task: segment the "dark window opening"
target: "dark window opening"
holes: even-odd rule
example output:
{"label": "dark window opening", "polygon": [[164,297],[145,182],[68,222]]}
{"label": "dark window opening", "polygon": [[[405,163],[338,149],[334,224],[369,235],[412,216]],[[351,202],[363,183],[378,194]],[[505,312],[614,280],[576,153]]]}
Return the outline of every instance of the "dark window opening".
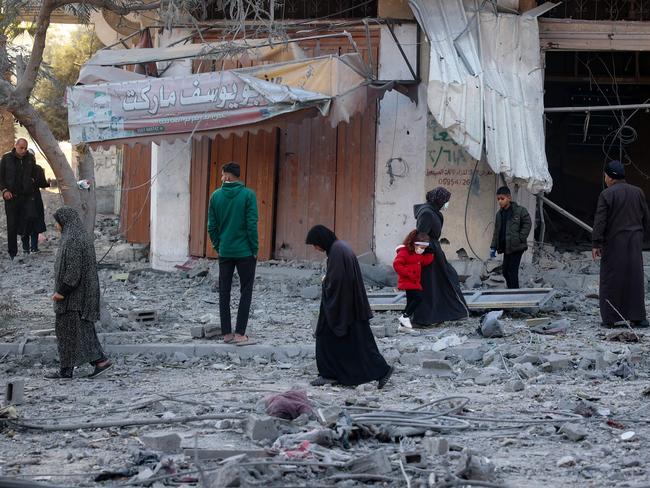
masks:
{"label": "dark window opening", "polygon": [[[377,16],[377,0],[362,1],[356,0],[282,0],[276,2],[273,14],[274,19],[278,21],[294,19],[316,19],[321,18],[352,19]],[[197,9],[194,15],[203,20],[232,19],[231,13],[228,8],[224,8],[221,0],[209,1],[206,8]],[[266,1],[255,2],[255,0],[246,0],[251,4],[259,3],[267,12],[263,17],[268,19],[268,9],[270,2]]]}

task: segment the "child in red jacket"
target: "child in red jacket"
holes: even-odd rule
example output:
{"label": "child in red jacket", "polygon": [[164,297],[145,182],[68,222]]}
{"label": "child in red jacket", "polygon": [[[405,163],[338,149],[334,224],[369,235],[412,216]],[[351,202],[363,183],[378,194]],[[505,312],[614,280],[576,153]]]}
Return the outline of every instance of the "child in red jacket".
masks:
{"label": "child in red jacket", "polygon": [[402,245],[398,246],[396,249],[397,254],[394,260],[393,266],[398,276],[398,289],[406,291],[407,303],[402,315],[399,317],[399,321],[402,326],[410,329],[412,326],[410,318],[423,299],[423,289],[421,283],[421,279],[422,267],[430,265],[434,259],[434,254],[424,252],[429,246],[429,238],[427,234],[420,233],[416,230],[412,230],[407,236]]}

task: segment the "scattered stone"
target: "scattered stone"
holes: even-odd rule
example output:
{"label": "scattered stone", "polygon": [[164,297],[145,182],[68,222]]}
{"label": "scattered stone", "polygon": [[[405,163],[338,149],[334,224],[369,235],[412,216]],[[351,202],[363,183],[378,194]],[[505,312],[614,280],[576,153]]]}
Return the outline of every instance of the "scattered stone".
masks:
{"label": "scattered stone", "polygon": [[173,357],[176,362],[186,362],[190,359],[189,358],[185,353],[176,351],[173,356]]}
{"label": "scattered stone", "polygon": [[516,392],[523,391],[525,388],[525,384],[520,380],[512,380],[505,385],[504,390],[510,392]]}
{"label": "scattered stone", "polygon": [[527,379],[531,379],[539,376],[539,372],[537,368],[530,363],[523,363],[519,364],[514,364],[514,370],[520,375]]}
{"label": "scattered stone", "polygon": [[571,358],[568,356],[560,354],[552,353],[544,357],[545,361],[550,367],[550,371],[557,371],[568,368],[571,364]]}
{"label": "scattered stone", "polygon": [[205,326],[203,327],[204,335],[205,338],[209,338],[222,335],[221,332],[221,327],[218,325],[215,325],[211,326]]}
{"label": "scattered stone", "polygon": [[556,466],[559,467],[568,467],[576,465],[576,459],[572,456],[564,456],[557,461]]}
{"label": "scattered stone", "polygon": [[620,365],[614,369],[611,373],[612,374],[623,379],[633,379],[636,377],[636,373],[634,369],[625,361],[621,361]]}
{"label": "scattered stone", "polygon": [[542,361],[539,355],[531,353],[526,353],[512,360],[513,362],[518,364],[529,363],[535,365],[541,364],[543,362]]}
{"label": "scattered stone", "polygon": [[173,453],[180,452],[181,440],[182,440],[180,435],[176,433],[161,433],[155,434],[148,434],[141,437],[142,442],[150,449],[167,453]]}
{"label": "scattered stone", "polygon": [[448,361],[442,360],[432,360],[426,360],[422,362],[422,368],[427,370],[431,370],[434,375],[441,377],[451,377],[455,375],[455,374],[451,365]]}
{"label": "scattered stone", "polygon": [[551,322],[551,318],[547,317],[539,317],[535,318],[527,319],[525,322],[527,326],[532,327],[543,326],[548,324]]}
{"label": "scattered stone", "polygon": [[448,355],[455,356],[460,358],[467,362],[472,363],[482,361],[487,348],[485,345],[472,345],[464,344],[466,345],[453,347],[448,349]]}
{"label": "scattered stone", "polygon": [[449,451],[449,443],[447,439],[443,437],[424,437],[422,443],[424,448],[428,455],[433,456],[437,456],[446,455]]}
{"label": "scattered stone", "polygon": [[498,311],[493,311],[489,312],[482,318],[480,327],[478,330],[479,334],[487,338],[498,338],[504,336],[503,326],[500,320],[503,314],[503,310]]}
{"label": "scattered stone", "polygon": [[606,340],[610,341],[619,342],[631,343],[642,342],[644,335],[631,330],[623,330],[621,331],[617,331],[607,334]]}
{"label": "scattered stone", "polygon": [[187,271],[188,277],[193,279],[195,278],[208,276],[209,272],[209,265],[207,261],[201,260],[194,265],[191,269]]}
{"label": "scattered stone", "polygon": [[587,433],[581,425],[572,423],[564,423],[561,427],[559,432],[565,435],[566,438],[572,441],[577,442],[582,440],[587,437]]}
{"label": "scattered stone", "polygon": [[440,339],[433,344],[431,348],[432,351],[441,351],[448,348],[461,345],[465,341],[455,334],[453,334]]}
{"label": "scattered stone", "polygon": [[623,441],[630,441],[635,440],[636,437],[636,433],[633,431],[629,431],[625,432],[620,435],[620,439]]}
{"label": "scattered stone", "polygon": [[300,296],[305,299],[311,300],[315,300],[320,298],[321,294],[321,287],[319,286],[310,286],[303,288],[300,293]]}
{"label": "scattered stone", "polygon": [[207,313],[198,318],[198,322],[204,324],[213,324],[217,322],[217,318],[214,314],[210,313]]}
{"label": "scattered stone", "polygon": [[390,460],[385,449],[376,449],[371,453],[357,458],[350,461],[347,466],[351,473],[372,474],[376,474],[380,475],[384,474],[388,474],[392,472],[392,468]]}
{"label": "scattered stone", "polygon": [[329,426],[336,424],[342,412],[341,408],[334,406],[328,406],[330,407],[318,408],[316,412],[318,420],[322,425]]}

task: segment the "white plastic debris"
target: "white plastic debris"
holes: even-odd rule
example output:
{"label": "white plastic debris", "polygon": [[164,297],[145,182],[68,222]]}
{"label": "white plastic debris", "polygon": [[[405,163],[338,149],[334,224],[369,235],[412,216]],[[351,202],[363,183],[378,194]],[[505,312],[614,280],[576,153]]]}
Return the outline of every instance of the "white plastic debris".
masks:
{"label": "white plastic debris", "polygon": [[431,350],[436,351],[441,351],[450,347],[461,345],[465,341],[457,335],[453,334],[442,338],[437,341],[432,345]]}
{"label": "white plastic debris", "polygon": [[625,432],[620,435],[620,439],[624,441],[629,441],[633,440],[636,436],[636,433],[633,431],[629,431]]}

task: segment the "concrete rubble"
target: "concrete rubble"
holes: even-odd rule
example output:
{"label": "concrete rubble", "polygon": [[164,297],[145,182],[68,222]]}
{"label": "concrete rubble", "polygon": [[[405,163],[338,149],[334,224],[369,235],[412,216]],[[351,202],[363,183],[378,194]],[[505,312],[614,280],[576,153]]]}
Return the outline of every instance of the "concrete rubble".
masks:
{"label": "concrete rubble", "polygon": [[[0,258],[0,376],[3,399],[0,414],[0,476],[53,486],[238,486],[442,487],[471,485],[471,481],[496,486],[641,486],[650,477],[650,418],[647,408],[648,358],[644,341],[606,340],[609,332],[598,327],[597,268],[584,253],[559,253],[546,246],[538,262],[522,270],[522,286],[556,288],[556,296],[540,310],[505,311],[499,319],[504,337],[483,337],[478,332],[483,314],[475,313],[468,320],[407,332],[397,331],[398,312],[377,312],[371,322],[380,349],[396,371],[384,391],[374,385],[310,387],[308,382],[316,376],[313,329],[318,310],[323,263],[265,262],[258,266],[249,331],[257,344],[241,347],[220,343],[216,262],[203,260],[168,274],[151,270],[141,249],[122,244],[114,218],[100,216],[96,241],[98,258],[109,252],[100,264],[100,280],[109,315],[97,326],[100,337],[116,368],[96,380],[84,379],[92,367],[79,367],[78,378],[68,382],[47,382],[42,373],[57,366],[50,293],[56,238],[51,230],[40,254],[12,263]],[[268,416],[265,399],[294,389],[304,390],[314,409],[291,420]],[[456,262],[462,278],[474,289],[501,286],[498,263]],[[393,279],[387,269],[365,264],[371,274],[366,285],[376,292]]]}

